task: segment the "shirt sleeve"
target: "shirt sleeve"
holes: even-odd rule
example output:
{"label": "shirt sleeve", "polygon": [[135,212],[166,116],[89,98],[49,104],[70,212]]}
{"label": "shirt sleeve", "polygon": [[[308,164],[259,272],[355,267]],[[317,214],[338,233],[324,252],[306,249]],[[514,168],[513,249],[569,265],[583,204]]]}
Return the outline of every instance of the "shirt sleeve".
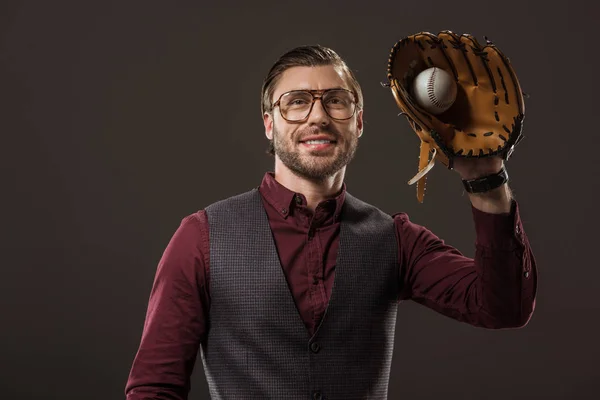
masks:
{"label": "shirt sleeve", "polygon": [[181,400],[187,399],[190,388],[190,379],[195,363],[201,341],[205,340],[209,305],[208,284],[208,224],[204,210],[184,218],[168,244],[159,262],[151,291],[140,344],[132,365],[125,389],[126,400],[158,399]]}
{"label": "shirt sleeve", "polygon": [[507,214],[489,214],[472,207],[472,211],[476,234],[475,255],[473,259],[465,256],[457,249],[449,245],[426,228],[412,222],[404,212],[394,215],[399,246],[401,289],[400,300],[411,299],[446,316],[475,326],[493,329],[516,328],[526,325],[534,310],[537,285],[537,270],[534,257],[520,217],[518,203],[513,199],[511,212]]}

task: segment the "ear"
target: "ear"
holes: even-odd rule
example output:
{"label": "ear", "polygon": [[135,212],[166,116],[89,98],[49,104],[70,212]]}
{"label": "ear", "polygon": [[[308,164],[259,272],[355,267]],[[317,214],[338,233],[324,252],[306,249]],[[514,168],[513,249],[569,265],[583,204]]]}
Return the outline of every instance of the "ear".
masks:
{"label": "ear", "polygon": [[268,139],[271,140],[273,139],[273,119],[271,114],[269,113],[264,113],[263,117],[263,121],[265,129],[265,134]]}
{"label": "ear", "polygon": [[363,120],[363,111],[362,109],[358,111],[357,118],[357,125],[358,137],[360,138],[362,136],[363,132],[364,125]]}

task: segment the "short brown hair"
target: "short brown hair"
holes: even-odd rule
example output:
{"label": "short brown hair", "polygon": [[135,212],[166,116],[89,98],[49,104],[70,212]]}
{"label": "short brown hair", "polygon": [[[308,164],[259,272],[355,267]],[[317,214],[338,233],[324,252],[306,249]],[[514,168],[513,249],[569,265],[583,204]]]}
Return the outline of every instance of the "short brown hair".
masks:
{"label": "short brown hair", "polygon": [[342,58],[333,49],[318,45],[311,45],[297,47],[283,54],[274,64],[271,68],[264,81],[262,87],[262,93],[261,112],[263,113],[272,111],[272,98],[275,87],[284,71],[292,67],[301,66],[314,67],[331,65],[335,67],[339,67],[346,75],[347,82],[357,98],[357,105],[361,110],[363,106],[363,99],[361,87],[353,73]]}
{"label": "short brown hair", "polygon": [[[297,47],[283,54],[273,65],[267,75],[262,85],[261,102],[261,111],[263,116],[265,112],[272,112],[272,97],[276,86],[281,76],[287,69],[298,66],[314,67],[331,65],[337,68],[340,68],[346,77],[346,80],[357,99],[357,105],[358,109],[363,109],[363,97],[361,88],[355,76],[346,63],[334,50],[320,45],[309,45]],[[267,153],[274,154],[272,140]]]}

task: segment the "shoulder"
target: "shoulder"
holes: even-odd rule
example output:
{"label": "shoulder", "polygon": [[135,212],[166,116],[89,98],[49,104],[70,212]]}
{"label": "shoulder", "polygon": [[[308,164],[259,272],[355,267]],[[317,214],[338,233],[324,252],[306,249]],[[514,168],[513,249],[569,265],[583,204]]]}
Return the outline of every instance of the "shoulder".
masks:
{"label": "shoulder", "polygon": [[191,214],[189,214],[182,218],[180,223],[180,227],[184,227],[188,229],[202,229],[207,222],[207,216],[206,209],[201,209]]}
{"label": "shoulder", "polygon": [[206,210],[202,209],[187,215],[181,219],[178,227],[174,235],[175,238],[186,239],[192,241],[202,240],[208,234],[208,222]]}
{"label": "shoulder", "polygon": [[215,202],[205,207],[204,211],[210,213],[216,211],[233,211],[237,209],[242,205],[247,204],[253,200],[260,200],[260,196],[259,192],[257,188],[254,188],[246,192],[234,195],[229,197]]}
{"label": "shoulder", "polygon": [[376,206],[366,202],[346,192],[344,202],[344,206],[345,216],[349,217],[353,215],[359,218],[364,218],[368,219],[373,218],[379,218],[387,220],[392,222],[392,216],[385,212]]}
{"label": "shoulder", "polygon": [[206,222],[205,210],[199,210],[182,218],[170,239],[166,248],[163,253],[163,257],[165,261],[189,260],[198,258],[203,259],[207,249],[208,239],[208,225]]}
{"label": "shoulder", "polygon": [[376,206],[359,199],[360,198],[355,197],[349,193],[346,193],[345,203],[346,209],[351,209],[357,215],[361,215],[367,218],[378,217],[389,221],[393,221],[397,231],[399,232],[403,230],[414,231],[418,231],[426,228],[424,226],[414,223],[406,212],[398,212],[390,214],[382,210]]}

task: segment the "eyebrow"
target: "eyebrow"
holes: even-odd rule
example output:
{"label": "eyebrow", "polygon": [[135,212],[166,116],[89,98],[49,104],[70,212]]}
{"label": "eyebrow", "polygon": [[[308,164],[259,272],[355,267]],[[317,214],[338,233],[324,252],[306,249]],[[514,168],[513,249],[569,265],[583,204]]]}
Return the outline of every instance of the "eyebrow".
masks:
{"label": "eyebrow", "polygon": [[[283,93],[300,90],[320,90],[318,89],[313,89],[306,87],[303,88],[291,89],[284,92]],[[346,88],[341,86],[336,86],[334,87],[327,88],[325,89],[321,89],[324,90],[339,89],[350,90]]]}
{"label": "eyebrow", "polygon": [[[283,92],[273,98],[273,102],[276,102],[278,98],[280,98],[283,94],[295,91],[305,91],[316,90],[318,89],[302,88],[297,88],[293,89],[290,89]],[[352,89],[347,88],[340,86],[334,86],[336,87],[332,87],[322,90],[328,90],[339,89],[352,91]]]}

